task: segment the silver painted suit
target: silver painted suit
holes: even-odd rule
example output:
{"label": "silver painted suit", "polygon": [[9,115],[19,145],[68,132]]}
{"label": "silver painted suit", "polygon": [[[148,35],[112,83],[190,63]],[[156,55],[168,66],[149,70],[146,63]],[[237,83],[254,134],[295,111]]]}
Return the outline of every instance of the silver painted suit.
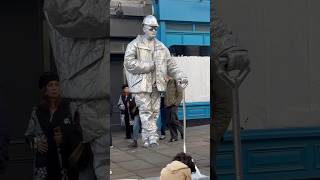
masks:
{"label": "silver painted suit", "polygon": [[142,127],[142,135],[143,141],[151,143],[156,143],[158,139],[156,121],[159,115],[160,103],[160,93],[166,91],[167,84],[165,79],[167,75],[177,80],[183,78],[182,72],[178,69],[177,65],[171,57],[168,48],[161,42],[155,38],[151,46],[145,36],[139,35],[136,39],[129,43],[126,50],[124,60],[124,67],[130,92],[134,94],[140,115]]}

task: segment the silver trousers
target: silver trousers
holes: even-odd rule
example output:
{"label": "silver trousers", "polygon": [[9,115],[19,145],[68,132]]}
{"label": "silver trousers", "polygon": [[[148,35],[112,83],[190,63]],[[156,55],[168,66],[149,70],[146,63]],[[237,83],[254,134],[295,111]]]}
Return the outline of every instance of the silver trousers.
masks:
{"label": "silver trousers", "polygon": [[134,98],[135,98],[136,104],[139,110],[139,114],[141,121],[141,126],[142,130],[141,132],[142,140],[146,143],[152,144],[153,143],[157,143],[159,138],[157,131],[157,127],[156,123],[159,115],[160,107],[160,92],[156,91],[155,91],[151,93],[137,93],[133,94]]}

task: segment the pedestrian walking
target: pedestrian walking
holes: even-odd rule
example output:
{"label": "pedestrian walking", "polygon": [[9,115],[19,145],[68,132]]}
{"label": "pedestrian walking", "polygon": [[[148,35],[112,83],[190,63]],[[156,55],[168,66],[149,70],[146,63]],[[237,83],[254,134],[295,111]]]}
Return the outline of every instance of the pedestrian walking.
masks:
{"label": "pedestrian walking", "polygon": [[168,128],[170,132],[171,137],[169,141],[169,142],[173,142],[178,140],[178,130],[180,134],[182,140],[184,136],[182,126],[179,122],[178,117],[178,107],[182,100],[183,96],[182,92],[183,90],[178,86],[177,81],[170,77],[167,77],[168,80],[167,85],[167,89],[164,102],[166,111],[166,120]]}

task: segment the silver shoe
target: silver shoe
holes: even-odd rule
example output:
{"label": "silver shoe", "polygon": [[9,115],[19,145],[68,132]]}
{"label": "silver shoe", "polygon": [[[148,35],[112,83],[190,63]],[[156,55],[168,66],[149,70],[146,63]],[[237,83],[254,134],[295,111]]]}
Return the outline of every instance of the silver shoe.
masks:
{"label": "silver shoe", "polygon": [[149,142],[144,142],[143,148],[144,147],[145,148],[149,148],[150,145]]}
{"label": "silver shoe", "polygon": [[159,146],[159,144],[157,143],[152,143],[148,146],[151,148],[158,148]]}

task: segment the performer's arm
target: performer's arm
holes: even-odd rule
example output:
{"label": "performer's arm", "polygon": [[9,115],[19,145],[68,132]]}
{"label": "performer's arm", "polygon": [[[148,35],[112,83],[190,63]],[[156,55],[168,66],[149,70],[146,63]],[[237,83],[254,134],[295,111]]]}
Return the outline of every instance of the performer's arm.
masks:
{"label": "performer's arm", "polygon": [[149,61],[141,60],[137,59],[137,51],[136,44],[133,42],[132,42],[128,44],[125,54],[124,61],[124,66],[128,72],[132,73],[133,74],[142,74],[149,73],[154,70],[154,63],[153,61]]}

